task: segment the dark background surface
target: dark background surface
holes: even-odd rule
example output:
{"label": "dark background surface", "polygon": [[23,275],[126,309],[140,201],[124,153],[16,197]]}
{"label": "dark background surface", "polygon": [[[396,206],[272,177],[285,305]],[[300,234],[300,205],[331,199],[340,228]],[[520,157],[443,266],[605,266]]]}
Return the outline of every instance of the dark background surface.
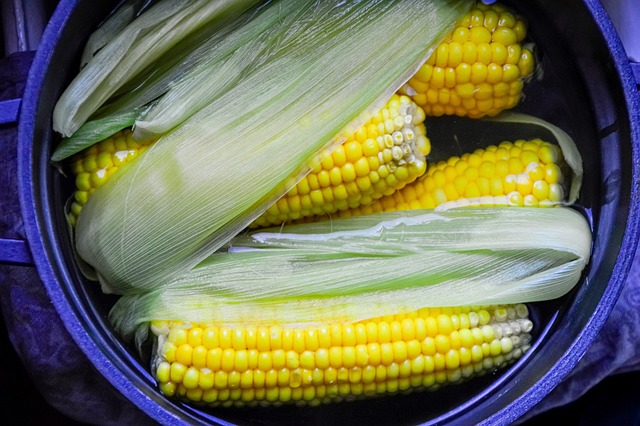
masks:
{"label": "dark background surface", "polygon": [[[590,390],[581,398],[568,405],[547,412],[523,424],[527,426],[536,425],[556,424],[589,426],[593,425],[640,426],[640,371],[609,377]],[[34,386],[24,366],[14,350],[9,340],[5,325],[0,314],[0,425],[79,425],[77,423],[52,408]],[[39,2],[38,10],[34,9],[36,2],[12,0],[1,0],[2,10],[5,14],[10,4],[19,5],[28,11],[35,11],[39,14],[50,14],[58,1],[52,0]],[[45,23],[42,18],[32,23],[31,36],[26,38],[27,48],[37,45],[36,35]],[[5,46],[5,41],[0,31],[1,45]],[[5,47],[1,48],[0,57],[5,55]]]}

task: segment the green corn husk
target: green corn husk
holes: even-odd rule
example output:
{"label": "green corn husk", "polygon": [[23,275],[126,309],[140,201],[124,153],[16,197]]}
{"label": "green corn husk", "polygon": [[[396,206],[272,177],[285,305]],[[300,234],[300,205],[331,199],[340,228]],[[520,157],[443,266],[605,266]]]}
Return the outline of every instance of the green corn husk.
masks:
{"label": "green corn husk", "polygon": [[72,137],[63,139],[54,152],[51,158],[52,163],[58,163],[66,159],[97,142],[105,139],[119,131],[132,126],[139,115],[138,109],[126,112],[91,121],[86,123],[77,130]]}
{"label": "green corn husk", "polygon": [[521,303],[554,299],[568,293],[579,280],[590,256],[591,236],[589,225],[583,216],[570,207],[547,208],[468,208],[444,211],[413,211],[340,219],[330,222],[289,226],[238,237],[231,242],[232,251],[215,253],[197,267],[153,292],[122,296],[110,312],[110,319],[118,332],[128,339],[138,332],[138,344],[144,339],[149,320],[169,320],[236,325],[279,324],[307,326],[318,322],[353,321],[427,307]]}
{"label": "green corn husk", "polygon": [[203,26],[209,24],[227,14],[241,13],[256,4],[257,0],[165,0],[158,3],[132,21],[113,39],[104,45],[80,72],[63,93],[55,106],[53,114],[53,129],[66,137],[70,136],[113,94],[124,84],[180,41]]}
{"label": "green corn husk", "polygon": [[368,119],[426,60],[436,44],[471,4],[466,1],[373,0],[346,2],[295,2],[305,12],[283,16],[265,41],[266,57],[230,89],[163,137],[135,161],[96,191],[84,207],[76,228],[76,245],[79,255],[95,269],[105,292],[119,293],[151,290],[191,269],[241,231],[307,172],[306,164],[322,149],[336,142],[331,140],[348,125],[355,127]]}
{"label": "green corn husk", "polygon": [[88,64],[100,49],[101,49],[140,14],[148,5],[148,0],[126,0],[92,33],[86,43],[82,53],[80,68],[82,68]]}
{"label": "green corn husk", "polygon": [[[223,75],[221,68],[238,49],[247,50],[247,45],[255,39],[255,34],[261,34],[278,22],[281,13],[275,8],[267,8],[268,15],[258,19],[250,19],[257,13],[261,13],[263,8],[250,10],[236,18],[227,20],[224,25],[206,26],[187,36],[164,54],[159,59],[122,85],[97,111],[70,136],[62,139],[52,156],[52,161],[59,162],[110,136],[119,130],[132,127],[138,120],[144,120],[150,108],[167,95],[172,101],[172,107],[176,110],[184,111],[189,103],[206,98],[213,99],[216,95],[209,86],[206,90],[195,91],[195,97],[176,101],[175,91],[182,87],[190,87],[193,80],[202,77],[203,72],[209,71],[210,83],[224,87],[213,73],[223,76],[224,81],[231,80],[226,86],[240,77],[234,69]],[[286,2],[286,8],[296,7],[294,2]]]}

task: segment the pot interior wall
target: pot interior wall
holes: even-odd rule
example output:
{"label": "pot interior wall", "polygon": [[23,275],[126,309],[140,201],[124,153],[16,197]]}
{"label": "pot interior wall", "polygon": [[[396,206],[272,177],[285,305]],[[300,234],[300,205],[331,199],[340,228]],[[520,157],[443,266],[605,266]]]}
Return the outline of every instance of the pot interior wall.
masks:
{"label": "pot interior wall", "polygon": [[[538,116],[560,126],[576,140],[583,156],[585,176],[579,207],[592,224],[594,231],[594,249],[591,264],[585,274],[588,278],[571,293],[559,300],[531,305],[536,324],[533,348],[511,368],[438,390],[383,398],[376,401],[358,401],[312,408],[289,407],[200,410],[167,400],[159,394],[143,360],[130,348],[120,342],[105,318],[115,299],[102,294],[98,286],[85,280],[77,267],[63,214],[63,207],[72,191],[72,182],[49,164],[49,156],[58,139],[51,130],[51,112],[58,96],[77,71],[80,52],[90,32],[113,7],[113,2],[102,0],[61,3],[69,6],[68,19],[58,34],[50,29],[45,35],[44,47],[51,49],[48,64],[42,75],[42,90],[33,113],[33,142],[29,149],[34,174],[28,177],[33,188],[41,240],[30,244],[42,244],[47,257],[36,261],[49,263],[52,273],[42,277],[57,308],[76,338],[89,340],[90,344],[81,345],[92,361],[103,362],[107,358],[115,367],[110,374],[125,376],[136,390],[128,396],[155,419],[173,419],[179,416],[191,422],[219,420],[244,424],[344,423],[346,412],[350,424],[413,424],[427,422],[447,422],[455,418],[471,425],[527,398],[529,404],[540,399],[546,391],[536,387],[555,364],[562,364],[563,359],[597,314],[607,317],[624,278],[612,276],[623,242],[630,201],[632,174],[631,131],[621,84],[606,41],[583,2],[576,0],[554,1],[507,2],[528,18],[531,37],[536,41],[538,55],[542,62],[540,78],[525,86],[525,98],[517,110]],[[450,154],[444,146],[439,154],[436,140],[449,140],[451,126],[456,124],[459,139],[480,145],[538,136],[530,129],[516,136],[503,128],[479,129],[477,123],[455,118],[428,120],[428,133],[434,144],[434,156]],[[574,365],[566,362],[554,373],[562,377]],[[516,416],[523,410],[515,408]]]}

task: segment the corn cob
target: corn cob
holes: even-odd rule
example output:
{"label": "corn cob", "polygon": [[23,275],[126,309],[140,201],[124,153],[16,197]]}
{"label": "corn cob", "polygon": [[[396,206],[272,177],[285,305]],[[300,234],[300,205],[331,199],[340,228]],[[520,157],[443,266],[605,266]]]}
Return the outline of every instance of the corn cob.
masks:
{"label": "corn cob", "polygon": [[353,323],[327,324],[306,328],[289,328],[278,326],[264,326],[235,329],[213,325],[200,325],[168,321],[153,321],[150,328],[156,337],[157,349],[152,368],[161,393],[194,403],[214,406],[287,404],[313,405],[421,389],[435,389],[446,383],[458,382],[484,372],[490,372],[507,365],[529,349],[532,325],[526,305],[521,304],[483,307],[430,308]]}
{"label": "corn cob", "polygon": [[[319,214],[331,213],[369,203],[402,187],[424,173],[426,169],[425,157],[431,151],[424,124],[425,112],[406,96],[393,95],[382,110],[375,114],[369,121],[352,133],[344,133],[345,142],[332,150],[326,149],[311,163],[313,170],[257,220],[254,225],[268,225]],[[153,140],[137,143],[129,130],[124,130],[85,150],[72,159],[72,171],[75,176],[76,188],[68,216],[71,224],[75,224],[84,205],[95,190],[105,182],[122,166],[131,161],[152,144]]]}
{"label": "corn cob", "polygon": [[476,118],[487,115],[493,116],[504,110],[512,108],[521,100],[524,82],[532,75],[535,65],[535,59],[532,52],[522,44],[527,34],[526,22],[522,18],[501,4],[486,5],[479,3],[459,21],[458,25],[436,49],[427,61],[402,89],[401,93],[408,94],[418,105],[422,106],[428,116],[455,115]]}
{"label": "corn cob", "polygon": [[417,180],[391,195],[383,197],[370,204],[338,213],[337,217],[345,217],[385,212],[415,209],[427,209],[451,207],[460,207],[468,205],[501,206],[549,207],[562,204],[565,199],[570,172],[559,147],[539,139],[528,140],[519,140],[512,142],[507,141],[468,153],[429,165],[425,174]]}

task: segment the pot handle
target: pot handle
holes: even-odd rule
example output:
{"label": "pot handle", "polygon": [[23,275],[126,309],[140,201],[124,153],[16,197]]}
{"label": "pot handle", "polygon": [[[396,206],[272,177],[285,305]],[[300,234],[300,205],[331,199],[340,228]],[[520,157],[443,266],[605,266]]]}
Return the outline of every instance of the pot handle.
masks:
{"label": "pot handle", "polygon": [[0,265],[5,264],[11,265],[28,266],[33,265],[33,260],[27,244],[24,240],[0,238]]}
{"label": "pot handle", "polygon": [[4,101],[0,101],[0,125],[12,124],[17,122],[18,115],[21,99],[18,98]]}
{"label": "pot handle", "polygon": [[[26,241],[18,239],[13,239],[0,237],[0,264],[21,265],[25,266],[29,265],[33,265],[33,260]],[[18,119],[19,110],[22,99],[12,99],[0,102],[0,125],[8,125],[16,123]]]}

